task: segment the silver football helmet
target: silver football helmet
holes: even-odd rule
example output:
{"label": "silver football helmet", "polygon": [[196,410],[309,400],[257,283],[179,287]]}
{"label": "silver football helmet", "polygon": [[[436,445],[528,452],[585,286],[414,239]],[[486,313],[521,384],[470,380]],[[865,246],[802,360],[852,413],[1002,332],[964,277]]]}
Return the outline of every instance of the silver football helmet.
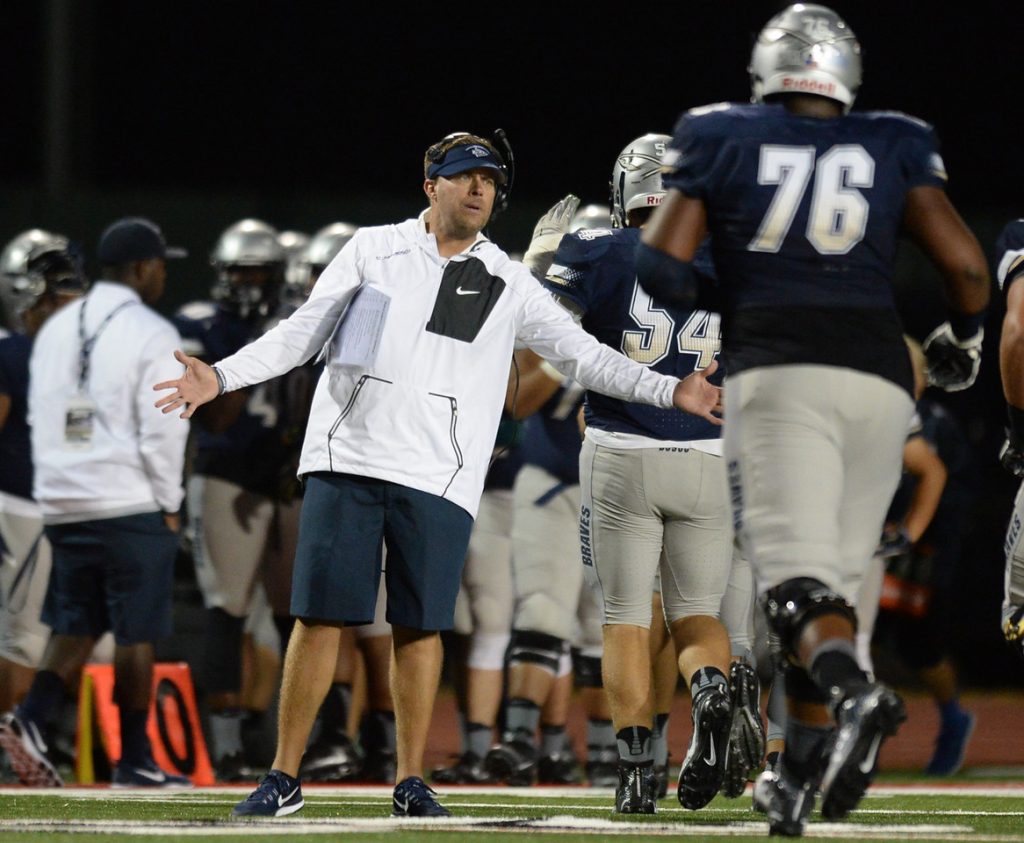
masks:
{"label": "silver football helmet", "polygon": [[862,81],[861,47],[851,29],[832,9],[821,5],[798,3],[790,6],[771,19],[761,31],[754,46],[748,70],[751,78],[752,100],[759,103],[771,94],[792,93],[814,94],[836,100],[842,104],[845,112],[851,108]]}
{"label": "silver football helmet", "polygon": [[612,222],[610,209],[607,205],[589,204],[578,209],[570,222],[568,231],[572,233],[584,229],[598,229],[611,227]]}
{"label": "silver football helmet", "polygon": [[630,211],[643,208],[654,208],[662,203],[665,193],[661,176],[661,159],[672,138],[667,135],[650,133],[637,138],[628,144],[619,155],[613,168],[611,187],[611,218],[614,228],[624,228],[628,226],[628,215]]}
{"label": "silver football helmet", "polygon": [[284,246],[280,243],[278,231],[267,223],[254,219],[244,219],[228,227],[221,235],[211,254],[210,260],[217,273],[217,279],[211,291],[212,297],[226,307],[234,310],[243,318],[258,315],[266,316],[276,308],[278,292],[283,281],[287,256]]}
{"label": "silver football helmet", "polygon": [[0,255],[0,302],[3,306],[6,327],[19,332],[25,331],[23,314],[32,307],[48,292],[56,294],[77,295],[84,293],[87,286],[79,255],[74,252],[68,239],[64,236],[40,229],[30,229],[18,235],[7,244]]}
{"label": "silver football helmet", "polygon": [[344,222],[336,222],[322,228],[314,234],[293,265],[289,266],[282,298],[287,305],[297,306],[305,301],[317,280],[326,267],[355,234],[358,227]]}

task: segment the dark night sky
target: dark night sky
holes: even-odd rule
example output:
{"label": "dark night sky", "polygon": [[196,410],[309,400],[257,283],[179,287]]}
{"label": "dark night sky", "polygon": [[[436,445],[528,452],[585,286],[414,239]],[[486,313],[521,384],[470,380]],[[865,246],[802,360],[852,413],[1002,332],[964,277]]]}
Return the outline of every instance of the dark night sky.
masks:
{"label": "dark night sky", "polygon": [[[169,186],[199,190],[244,187],[269,193],[314,190],[402,195],[418,189],[420,155],[427,144],[454,129],[489,130],[500,124],[510,133],[519,166],[517,196],[543,202],[571,188],[592,200],[602,199],[614,154],[631,138],[645,131],[669,131],[681,108],[749,95],[745,66],[754,34],[780,2],[685,2],[625,6],[611,15],[581,4],[439,5],[400,15],[392,4],[325,2],[195,2],[191,0],[84,0],[74,4],[74,114],[72,144],[76,182],[102,188]],[[837,6],[865,45],[865,82],[857,107],[907,110],[937,125],[957,201],[1009,206],[1020,192],[1021,170],[1009,128],[1023,77],[1016,64],[1024,25],[1024,6],[987,0],[942,12],[934,2],[846,3]],[[7,36],[0,64],[9,119],[0,140],[0,179],[28,183],[41,175],[46,3],[6,0],[0,13]]]}

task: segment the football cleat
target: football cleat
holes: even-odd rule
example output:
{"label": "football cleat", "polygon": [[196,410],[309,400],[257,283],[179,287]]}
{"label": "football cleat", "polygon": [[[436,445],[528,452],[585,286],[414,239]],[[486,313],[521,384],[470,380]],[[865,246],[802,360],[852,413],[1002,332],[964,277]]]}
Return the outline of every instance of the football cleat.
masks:
{"label": "football cleat", "polygon": [[822,814],[829,820],[842,819],[857,806],[877,772],[879,751],[884,740],[895,733],[906,717],[904,705],[899,696],[885,685],[873,683],[850,695],[840,703],[836,713],[837,726],[821,785],[822,799]]}
{"label": "football cleat", "polygon": [[116,788],[135,787],[159,788],[186,787],[192,787],[192,782],[187,777],[170,773],[160,768],[150,756],[141,767],[132,765],[122,760],[117,765],[112,776],[112,786]]}
{"label": "football cleat", "polygon": [[262,780],[256,790],[235,806],[232,812],[232,817],[261,818],[273,818],[287,816],[300,810],[304,804],[301,789],[300,780],[277,770],[271,770]]}
{"label": "football cleat", "polygon": [[753,809],[767,815],[771,835],[797,837],[803,834],[809,816],[814,806],[816,788],[813,782],[796,782],[777,772],[766,770],[757,778],[753,791]]}
{"label": "football cleat", "polygon": [[708,804],[722,787],[728,760],[730,735],[733,711],[731,698],[724,685],[712,685],[698,692],[692,703],[693,735],[681,769],[677,793],[680,804],[689,809],[696,810]]}
{"label": "football cleat", "polygon": [[656,796],[659,800],[665,798],[668,792],[669,770],[668,764],[662,765],[655,764],[653,768],[653,772],[656,784]]}
{"label": "football cleat", "polygon": [[620,762],[617,768],[618,783],[615,804],[617,813],[628,814],[652,814],[656,813],[657,785],[651,764],[628,764]]}
{"label": "football cleat", "polygon": [[259,781],[261,775],[261,771],[247,763],[242,752],[236,752],[218,759],[214,765],[214,773],[217,781],[223,783],[246,783]]}
{"label": "football cleat", "polygon": [[540,757],[537,764],[537,781],[541,784],[576,784],[579,780],[579,761],[573,751],[566,750]]}
{"label": "football cleat", "polygon": [[359,774],[359,781],[377,783],[390,784],[395,781],[396,771],[396,762],[395,753],[389,749],[381,747],[368,750]]}
{"label": "football cleat", "polygon": [[618,753],[615,747],[600,747],[596,745],[588,745],[588,759],[585,765],[586,780],[591,787],[618,787]]}
{"label": "football cleat", "polygon": [[56,769],[46,756],[47,747],[35,723],[30,720],[22,720],[15,712],[9,712],[0,717],[0,745],[7,754],[12,769],[22,784],[34,787],[59,787],[64,784]]}
{"label": "football cleat", "polygon": [[730,685],[733,707],[733,716],[730,734],[729,755],[723,787],[723,794],[728,798],[737,798],[743,794],[751,771],[760,767],[765,751],[765,732],[760,713],[760,700],[759,685],[756,672],[752,666],[743,661],[732,663],[730,670]]}
{"label": "football cleat", "polygon": [[393,794],[393,804],[392,817],[443,817],[452,816],[450,812],[433,797],[437,795],[421,778],[413,776],[405,778],[395,786]]}
{"label": "football cleat", "polygon": [[970,712],[959,710],[941,726],[933,755],[925,769],[926,774],[932,776],[950,776],[959,771],[963,764],[965,753],[975,725],[975,717]]}
{"label": "football cleat", "polygon": [[441,784],[482,784],[493,783],[495,780],[485,768],[483,763],[483,759],[471,751],[467,751],[457,758],[453,765],[435,768],[431,773],[431,779],[435,782]]}
{"label": "football cleat", "polygon": [[362,765],[362,760],[356,748],[346,734],[335,734],[326,739],[320,739],[307,749],[303,757],[299,772],[301,778],[310,782],[339,782],[355,780],[358,776]]}
{"label": "football cleat", "polygon": [[537,772],[537,749],[528,741],[513,739],[506,739],[492,748],[484,759],[485,768],[495,780],[506,782],[509,786],[529,786],[535,783]]}

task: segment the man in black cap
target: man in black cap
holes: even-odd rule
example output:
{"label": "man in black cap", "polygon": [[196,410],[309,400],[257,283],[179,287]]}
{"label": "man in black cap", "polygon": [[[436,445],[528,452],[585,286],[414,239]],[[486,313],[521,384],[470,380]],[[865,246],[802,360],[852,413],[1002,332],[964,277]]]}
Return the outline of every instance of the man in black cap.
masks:
{"label": "man in black cap", "polygon": [[148,307],[164,292],[167,259],[184,253],[167,247],[159,228],[143,218],[124,218],[105,229],[97,250],[103,274],[86,296],[51,317],[37,336],[30,363],[29,408],[34,459],[34,492],[53,551],[53,567],[42,618],[53,631],[31,690],[16,710],[0,717],[0,742],[21,782],[36,786],[59,786],[60,776],[46,757],[45,724],[100,635],[112,629],[116,641],[114,698],[119,707],[122,754],[114,773],[114,786],[187,786],[188,779],[161,770],[153,760],[146,727],[151,695],[154,640],[170,634],[173,567],[176,553],[186,428],[152,412],[150,383],[181,371],[169,356],[181,341],[176,329]]}
{"label": "man in black cap", "polygon": [[298,769],[313,720],[333,675],[341,626],[365,624],[373,619],[381,568],[381,547],[386,544],[387,617],[393,632],[391,683],[395,707],[397,783],[392,800],[395,816],[443,816],[449,813],[420,778],[442,657],[438,631],[451,628],[469,536],[495,440],[515,342],[523,342],[590,389],[667,408],[674,406],[710,419],[719,397],[702,372],[683,381],[654,373],[601,344],[580,329],[529,272],[481,234],[495,208],[504,203],[508,187],[506,163],[488,140],[458,133],[427,150],[423,186],[430,207],[419,217],[394,225],[361,228],[323,272],[305,305],[260,338],[212,367],[177,352],[186,374],[156,386],[173,390],[157,404],[186,416],[218,395],[280,375],[324,350],[327,365],[316,389],[299,468],[306,481],[292,591],[292,613],[297,619],[287,652],[281,695],[278,749],[273,768],[254,793],[234,809],[237,816],[280,817],[303,807]]}

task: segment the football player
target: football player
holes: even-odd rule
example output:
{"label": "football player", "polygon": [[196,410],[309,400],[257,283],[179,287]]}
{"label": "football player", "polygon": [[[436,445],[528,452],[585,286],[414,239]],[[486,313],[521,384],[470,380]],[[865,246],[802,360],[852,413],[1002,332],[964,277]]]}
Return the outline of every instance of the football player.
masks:
{"label": "football player", "polygon": [[[1000,455],[1002,466],[1017,478],[1024,478],[1024,284],[1016,283],[1024,274],[1024,219],[1017,219],[1007,224],[998,238],[996,251],[997,263],[997,279],[1006,299],[1006,313],[1003,323],[999,354],[1004,396],[1007,402],[1009,419],[1007,438]],[[1024,521],[1024,485],[1017,495],[1005,542],[1006,564],[1002,625],[1005,638],[1018,654],[1024,656],[1024,544],[1022,540],[1022,525]]]}
{"label": "football player", "polygon": [[0,711],[9,711],[28,689],[51,632],[39,619],[50,573],[51,547],[43,532],[42,515],[32,497],[32,467],[27,414],[28,365],[34,335],[56,309],[85,292],[87,285],[79,256],[65,236],[38,229],[24,231],[8,243],[0,255],[0,302],[10,334],[0,338],[0,527],[0,651]]}
{"label": "football player", "polygon": [[[291,554],[278,537],[296,533],[298,506],[291,455],[300,442],[310,400],[289,400],[284,379],[230,395],[210,405],[197,419],[195,435],[197,450],[187,488],[187,503],[197,578],[208,614],[200,676],[209,709],[212,754],[216,774],[221,781],[249,780],[255,776],[253,757],[246,759],[242,739],[243,724],[258,734],[263,711],[243,711],[241,657],[246,620],[262,569],[283,653],[290,630],[288,610]],[[286,260],[277,230],[262,221],[247,218],[228,227],[220,236],[210,257],[216,276],[209,300],[182,305],[173,319],[188,350],[204,359],[216,360],[237,350],[277,321]]]}
{"label": "football player", "polygon": [[[651,598],[656,572],[661,572],[661,598],[679,658],[679,666],[693,693],[694,736],[680,776],[679,799],[687,808],[701,808],[719,791],[724,778],[733,710],[729,685],[730,649],[728,634],[717,617],[731,569],[732,537],[719,429],[700,419],[655,411],[596,395],[587,395],[586,436],[580,456],[581,498],[580,535],[585,575],[604,599],[604,676],[611,706],[619,754],[616,810],[625,813],[653,813],[657,789],[653,773],[651,666],[646,656],[650,649]],[[581,321],[581,325],[600,340],[660,372],[685,373],[714,366],[721,338],[717,314],[672,308],[654,300],[637,285],[632,261],[641,228],[664,195],[660,176],[661,156],[670,137],[650,133],[634,140],[620,153],[612,175],[614,229],[585,230],[564,237],[547,275],[547,286]]]}
{"label": "football player", "polygon": [[756,573],[770,621],[788,663],[786,686],[790,707],[780,778],[760,778],[754,796],[767,810],[772,833],[800,835],[820,787],[825,818],[842,819],[856,806],[876,772],[879,747],[906,717],[902,701],[890,688],[868,680],[855,661],[852,601],[881,531],[886,508],[898,481],[902,447],[913,408],[910,366],[891,286],[897,236],[907,232],[941,269],[951,318],[926,343],[931,382],[948,389],[967,388],[977,375],[989,281],[984,255],[943,192],[946,175],[930,125],[895,113],[848,113],[861,83],[860,45],[844,21],[823,5],[795,4],[772,18],[756,40],[750,65],[754,105],[718,104],[691,110],[681,117],[664,164],[669,193],[646,230],[637,256],[639,280],[652,295],[691,303],[702,291],[692,262],[708,231],[718,278],[728,372],[725,443],[735,521]]}

